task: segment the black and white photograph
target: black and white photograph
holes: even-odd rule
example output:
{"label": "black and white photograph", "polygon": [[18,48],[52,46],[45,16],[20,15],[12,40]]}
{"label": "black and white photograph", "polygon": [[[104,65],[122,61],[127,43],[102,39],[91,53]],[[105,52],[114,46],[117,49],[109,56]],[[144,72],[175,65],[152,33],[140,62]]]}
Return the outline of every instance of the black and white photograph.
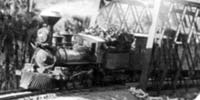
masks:
{"label": "black and white photograph", "polygon": [[200,0],[0,0],[0,100],[200,100]]}

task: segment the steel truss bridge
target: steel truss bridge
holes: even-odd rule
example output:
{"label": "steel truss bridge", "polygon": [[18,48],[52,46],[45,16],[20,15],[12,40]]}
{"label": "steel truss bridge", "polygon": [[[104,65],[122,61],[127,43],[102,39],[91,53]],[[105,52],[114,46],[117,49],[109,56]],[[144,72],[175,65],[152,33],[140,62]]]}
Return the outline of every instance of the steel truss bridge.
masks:
{"label": "steel truss bridge", "polygon": [[133,60],[135,69],[141,69],[140,81],[140,85],[143,89],[147,89],[149,87],[155,87],[159,91],[166,87],[171,87],[175,89],[181,86],[187,87],[200,85],[200,23],[200,2],[192,0],[112,0],[106,7],[102,8],[100,14],[99,18],[105,19],[105,20],[97,22],[99,25],[108,28],[111,26],[117,27],[119,29],[124,29],[135,35],[136,39],[136,46],[135,51],[137,56]]}

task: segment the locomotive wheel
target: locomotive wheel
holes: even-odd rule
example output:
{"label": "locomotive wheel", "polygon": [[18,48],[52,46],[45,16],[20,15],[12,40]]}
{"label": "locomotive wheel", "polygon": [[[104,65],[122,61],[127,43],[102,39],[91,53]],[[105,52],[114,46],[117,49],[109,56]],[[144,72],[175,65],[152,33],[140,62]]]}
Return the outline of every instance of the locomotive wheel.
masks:
{"label": "locomotive wheel", "polygon": [[93,75],[94,71],[93,73],[93,69],[90,65],[89,67],[88,65],[83,67],[83,65],[79,66],[68,66],[67,68],[68,70],[66,74],[65,74],[67,78],[66,79],[64,84],[63,87],[69,89],[76,89],[87,88],[93,86],[93,77],[94,77]]}

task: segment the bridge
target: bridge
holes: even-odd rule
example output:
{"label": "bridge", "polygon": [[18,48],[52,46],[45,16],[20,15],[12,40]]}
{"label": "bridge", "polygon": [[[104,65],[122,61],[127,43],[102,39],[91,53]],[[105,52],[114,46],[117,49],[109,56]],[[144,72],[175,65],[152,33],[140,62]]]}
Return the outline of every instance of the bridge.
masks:
{"label": "bridge", "polygon": [[128,31],[136,37],[136,45],[135,52],[137,53],[134,57],[133,62],[137,62],[132,65],[136,69],[142,69],[140,77],[140,84],[141,88],[146,89],[149,87],[154,87],[159,91],[166,87],[171,87],[175,89],[181,86],[187,87],[192,86],[196,86],[200,84],[200,66],[199,68],[200,60],[199,44],[200,42],[200,27],[199,23],[200,19],[200,1],[196,0],[122,0],[113,0],[105,6],[106,7],[101,8],[99,16],[97,18],[97,24],[102,27],[106,29],[113,27],[119,29],[123,29]]}

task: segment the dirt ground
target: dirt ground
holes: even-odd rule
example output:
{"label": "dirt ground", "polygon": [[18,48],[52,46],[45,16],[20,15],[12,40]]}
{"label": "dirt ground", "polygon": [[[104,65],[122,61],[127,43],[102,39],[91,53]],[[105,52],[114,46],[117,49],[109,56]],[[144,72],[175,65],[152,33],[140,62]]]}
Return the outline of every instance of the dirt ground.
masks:
{"label": "dirt ground", "polygon": [[89,92],[81,93],[73,94],[73,96],[65,96],[65,94],[62,94],[53,100],[140,100],[138,99],[131,94],[128,90],[115,90],[113,91],[109,91],[93,92]]}
{"label": "dirt ground", "polygon": [[[163,93],[161,95],[157,96],[149,96],[145,99],[140,99],[133,95],[129,90],[130,89],[125,89],[109,90],[110,89],[106,90],[106,89],[102,91],[84,92],[78,93],[80,92],[74,93],[76,94],[67,95],[67,93],[64,93],[64,92],[57,95],[57,97],[52,100],[200,100],[200,96],[199,89],[197,88],[192,88],[190,89],[183,89],[172,91],[171,90],[163,91]],[[159,99],[160,98],[162,99]]]}

